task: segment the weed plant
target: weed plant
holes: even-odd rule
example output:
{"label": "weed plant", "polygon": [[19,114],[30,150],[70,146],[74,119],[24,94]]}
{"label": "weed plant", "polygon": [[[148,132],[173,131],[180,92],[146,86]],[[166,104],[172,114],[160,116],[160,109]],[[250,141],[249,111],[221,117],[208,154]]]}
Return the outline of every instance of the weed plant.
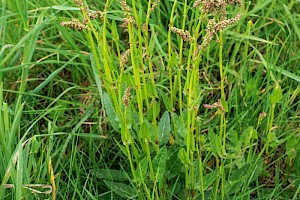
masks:
{"label": "weed plant", "polygon": [[3,0],[1,4],[0,33],[1,44],[0,57],[0,173],[2,180],[0,188],[0,199],[204,199],[300,199],[300,183],[300,106],[299,101],[300,61],[299,1],[256,0],[251,2],[239,0],[170,0],[166,1],[152,0],[85,0],[64,1],[60,0],[36,1]]}

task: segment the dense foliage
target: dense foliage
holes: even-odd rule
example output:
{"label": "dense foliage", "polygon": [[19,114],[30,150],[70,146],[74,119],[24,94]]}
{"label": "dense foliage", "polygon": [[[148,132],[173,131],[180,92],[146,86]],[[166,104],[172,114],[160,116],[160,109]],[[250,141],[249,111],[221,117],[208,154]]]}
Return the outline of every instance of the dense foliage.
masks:
{"label": "dense foliage", "polygon": [[2,0],[1,4],[0,33],[1,44],[0,55],[0,175],[2,182],[0,188],[0,199],[300,199],[300,85],[300,34],[299,1],[271,0],[242,1],[238,0],[169,0],[165,1],[153,0],[88,0],[84,1],[42,0]]}

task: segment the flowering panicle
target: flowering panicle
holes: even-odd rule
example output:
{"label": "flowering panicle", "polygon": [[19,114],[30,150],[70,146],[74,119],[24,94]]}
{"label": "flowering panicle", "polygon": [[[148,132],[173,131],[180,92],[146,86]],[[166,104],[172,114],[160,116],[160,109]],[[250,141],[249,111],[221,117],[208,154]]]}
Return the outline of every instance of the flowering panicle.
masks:
{"label": "flowering panicle", "polygon": [[236,16],[236,17],[229,19],[225,19],[214,25],[216,26],[214,28],[217,30],[222,30],[238,22],[240,18],[240,14],[239,12]]}
{"label": "flowering panicle", "polygon": [[225,112],[220,100],[219,98],[218,101],[212,104],[204,104],[203,106],[206,108],[211,109],[218,108],[222,111]]}
{"label": "flowering panicle", "polygon": [[152,5],[151,10],[153,13],[155,9],[157,6],[158,8],[158,6],[160,2],[160,0],[155,0]]}
{"label": "flowering panicle", "polygon": [[129,106],[129,102],[131,94],[131,89],[132,88],[128,87],[125,92],[124,96],[123,97],[123,103],[125,107],[128,107]]}
{"label": "flowering panicle", "polygon": [[82,0],[74,0],[74,3],[78,5],[80,7],[84,5]]}
{"label": "flowering panicle", "polygon": [[130,53],[130,49],[126,50],[121,56],[121,61],[122,65],[126,64],[128,61]]}
{"label": "flowering panicle", "polygon": [[189,31],[187,30],[179,29],[175,27],[170,27],[171,31],[175,33],[181,38],[185,41],[187,42],[191,42],[192,41],[192,37]]}
{"label": "flowering panicle", "polygon": [[133,25],[135,22],[134,18],[131,15],[130,7],[127,5],[126,0],[121,0],[120,2],[122,9],[123,12],[124,10],[124,18],[122,18],[122,20],[123,24],[120,26],[124,27],[127,27],[129,23]]}
{"label": "flowering panicle", "polygon": [[59,24],[62,26],[64,26],[75,29],[80,31],[84,29],[88,29],[88,26],[87,26],[81,22],[77,19],[72,19],[72,21],[64,21]]}
{"label": "flowering panicle", "polygon": [[75,29],[80,31],[84,29],[88,29],[88,26],[86,25],[90,19],[93,20],[99,18],[102,20],[103,20],[103,13],[100,11],[89,12],[87,7],[85,6],[82,0],[74,0],[74,3],[78,5],[79,6],[82,13],[86,13],[89,15],[86,17],[84,17],[82,21],[81,21],[77,19],[72,19],[72,21],[64,21],[59,24],[62,26],[64,26]]}
{"label": "flowering panicle", "polygon": [[[199,51],[205,49],[209,44],[212,40],[215,33],[216,35],[217,31],[219,31],[224,29],[238,22],[240,18],[240,14],[237,14],[234,18],[228,19],[227,18],[227,13],[226,9],[227,5],[237,3],[240,7],[241,5],[241,0],[196,0],[193,6],[195,8],[202,4],[201,10],[206,14],[210,13],[214,16],[213,18],[209,20],[208,24],[205,30],[206,34],[203,39],[201,45],[199,45],[194,53],[194,57],[195,59]],[[216,14],[220,14],[219,20],[217,20]]]}
{"label": "flowering panicle", "polygon": [[210,13],[214,15],[218,14],[219,13],[222,15],[226,15],[226,6],[232,4],[236,3],[240,6],[242,5],[241,0],[196,0],[193,6],[195,8],[202,4],[201,10],[205,13]]}
{"label": "flowering panicle", "polygon": [[89,12],[88,14],[90,19],[94,20],[95,19],[100,18],[102,22],[103,20],[103,13],[101,11],[98,11],[94,12]]}

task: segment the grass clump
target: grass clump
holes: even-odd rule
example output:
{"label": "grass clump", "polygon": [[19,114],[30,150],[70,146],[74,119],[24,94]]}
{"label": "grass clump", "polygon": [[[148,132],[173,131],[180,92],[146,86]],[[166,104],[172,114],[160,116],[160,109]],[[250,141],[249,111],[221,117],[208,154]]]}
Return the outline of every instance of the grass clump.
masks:
{"label": "grass clump", "polygon": [[299,194],[299,85],[300,80],[299,61],[299,28],[297,24],[297,2],[258,1],[248,2],[237,0],[164,1],[87,1],[25,1],[1,1],[2,12],[1,23],[0,79],[2,83],[0,94],[0,153],[3,158],[0,168],[1,180],[0,195],[2,199],[205,199],[299,199]]}

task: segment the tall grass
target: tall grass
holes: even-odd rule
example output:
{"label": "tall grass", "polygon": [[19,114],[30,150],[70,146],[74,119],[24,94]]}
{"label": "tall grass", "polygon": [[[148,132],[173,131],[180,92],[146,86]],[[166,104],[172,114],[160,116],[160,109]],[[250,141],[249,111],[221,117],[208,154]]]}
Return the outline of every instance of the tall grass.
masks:
{"label": "tall grass", "polygon": [[300,74],[299,61],[299,29],[297,12],[300,6],[294,1],[223,1],[229,5],[221,9],[223,4],[209,4],[210,1],[142,1],[136,0],[122,1],[33,1],[3,0],[1,6],[0,33],[1,37],[0,64],[0,152],[2,160],[0,170],[2,180],[0,188],[0,199],[298,199],[300,187],[299,180],[299,109]]}

